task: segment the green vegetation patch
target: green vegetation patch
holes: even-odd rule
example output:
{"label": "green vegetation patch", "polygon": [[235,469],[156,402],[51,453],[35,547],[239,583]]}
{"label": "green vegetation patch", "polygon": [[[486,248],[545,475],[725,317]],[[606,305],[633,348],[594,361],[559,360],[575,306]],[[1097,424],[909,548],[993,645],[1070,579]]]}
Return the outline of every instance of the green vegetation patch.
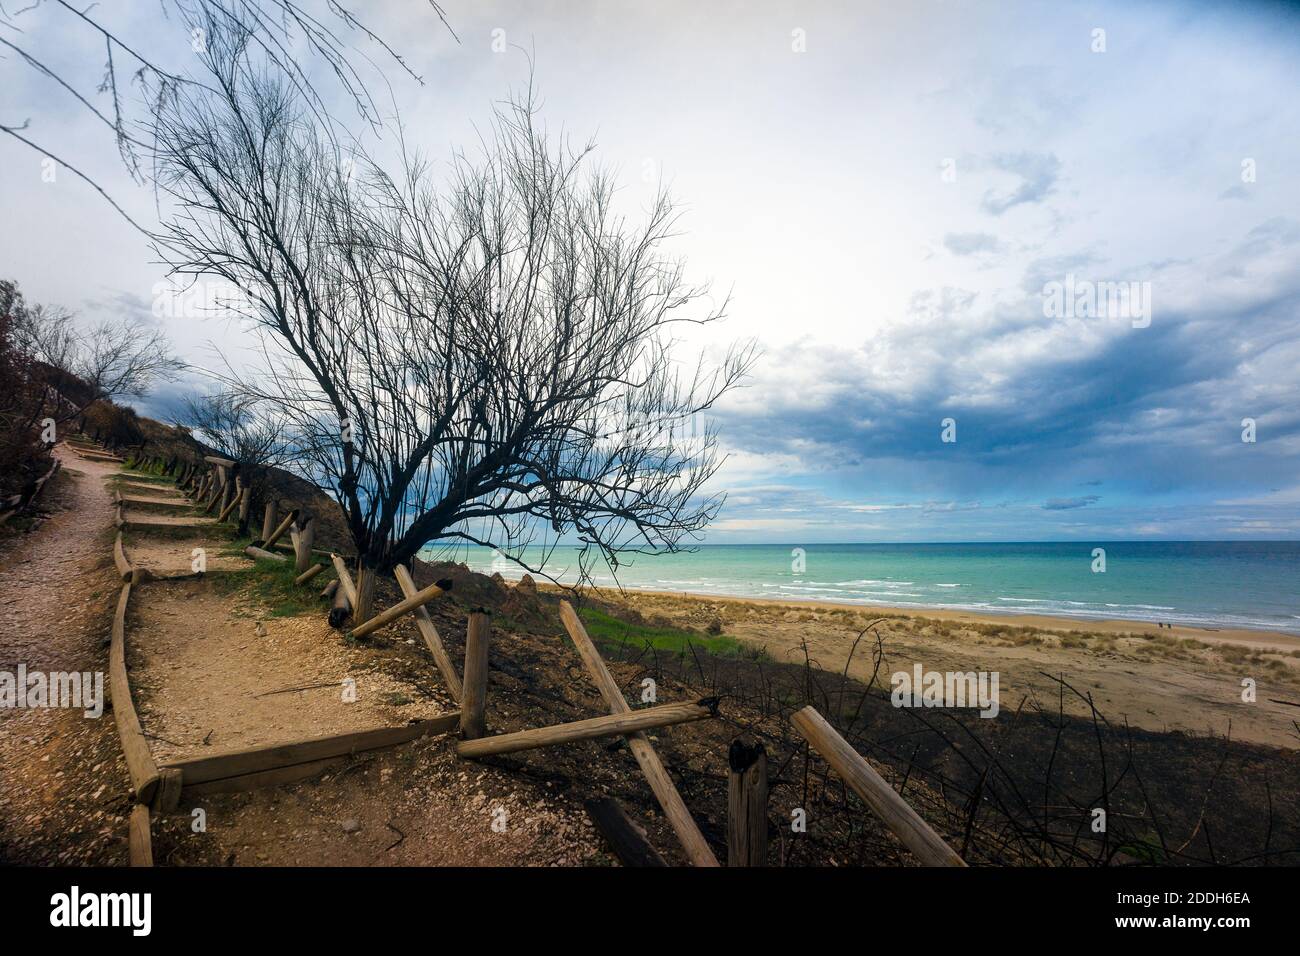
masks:
{"label": "green vegetation patch", "polygon": [[[141,476],[165,477],[166,463],[161,461],[152,463],[146,462],[136,462],[133,458],[129,458],[124,465],[124,469],[129,473]],[[172,480],[168,476],[165,480]]]}
{"label": "green vegetation patch", "polygon": [[158,473],[126,469],[111,477],[118,480],[128,478],[136,482],[163,485],[174,485],[174,479],[169,476],[165,476]]}
{"label": "green vegetation patch", "polygon": [[308,613],[319,612],[322,606],[318,596],[321,589],[333,576],[329,570],[317,575],[307,586],[294,585],[296,574],[293,562],[259,559],[240,569],[211,571],[208,576],[222,593],[231,594],[237,593],[265,607],[268,617],[293,617]]}
{"label": "green vegetation patch", "polygon": [[691,631],[672,627],[633,623],[619,619],[601,609],[585,608],[579,613],[590,636],[597,642],[614,645],[626,643],[630,647],[642,647],[648,644],[657,650],[672,652],[684,652],[689,644],[712,654],[723,655],[737,655],[747,650],[740,640],[727,635],[704,635]]}

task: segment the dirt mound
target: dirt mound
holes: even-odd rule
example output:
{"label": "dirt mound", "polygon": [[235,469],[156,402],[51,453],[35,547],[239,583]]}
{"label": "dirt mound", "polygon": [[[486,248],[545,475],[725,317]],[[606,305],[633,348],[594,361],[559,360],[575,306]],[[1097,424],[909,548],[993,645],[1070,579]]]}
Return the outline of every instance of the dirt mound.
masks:
{"label": "dirt mound", "polygon": [[441,562],[428,563],[414,558],[411,564],[412,575],[417,587],[422,588],[441,579],[450,579],[453,583],[451,596],[455,603],[468,610],[485,609],[500,617],[519,623],[539,624],[554,619],[554,613],[539,597],[537,592],[520,587],[510,587],[498,574],[491,577],[473,571],[463,563]]}

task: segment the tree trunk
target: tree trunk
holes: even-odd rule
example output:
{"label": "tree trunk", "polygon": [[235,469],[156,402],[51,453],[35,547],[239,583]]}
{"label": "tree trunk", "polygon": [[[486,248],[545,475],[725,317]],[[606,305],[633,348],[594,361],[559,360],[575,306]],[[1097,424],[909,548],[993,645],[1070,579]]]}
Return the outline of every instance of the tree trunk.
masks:
{"label": "tree trunk", "polygon": [[358,564],[356,579],[357,600],[353,612],[352,622],[354,626],[365,622],[373,616],[374,596],[377,570],[373,567],[368,566],[363,559]]}

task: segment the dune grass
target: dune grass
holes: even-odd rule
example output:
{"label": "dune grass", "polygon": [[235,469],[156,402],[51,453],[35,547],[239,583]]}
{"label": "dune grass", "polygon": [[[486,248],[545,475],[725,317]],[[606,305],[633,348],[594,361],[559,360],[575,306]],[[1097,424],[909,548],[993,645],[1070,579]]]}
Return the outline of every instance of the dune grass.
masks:
{"label": "dune grass", "polygon": [[649,645],[657,650],[668,652],[683,652],[690,645],[713,654],[724,655],[738,655],[746,648],[739,640],[727,635],[709,635],[668,626],[659,626],[622,620],[600,609],[588,607],[581,610],[580,615],[589,635],[597,642],[609,645],[623,644],[633,648]]}

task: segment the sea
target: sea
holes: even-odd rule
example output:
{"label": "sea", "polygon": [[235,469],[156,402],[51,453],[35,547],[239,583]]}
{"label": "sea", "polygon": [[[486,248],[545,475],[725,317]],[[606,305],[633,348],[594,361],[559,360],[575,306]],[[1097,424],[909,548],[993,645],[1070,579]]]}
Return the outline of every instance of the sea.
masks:
{"label": "sea", "polygon": [[[869,544],[781,544],[701,545],[691,552],[630,556],[614,576],[602,565],[592,577],[596,585],[708,595],[819,601],[916,609],[941,609],[1003,615],[1041,614],[1083,619],[1122,619],[1217,628],[1242,628],[1300,632],[1300,541],[1108,542]],[[466,562],[475,570],[517,579],[523,572],[516,564],[487,548],[460,548],[454,552],[434,551],[427,556]],[[547,555],[529,548],[521,556],[535,567],[545,556],[544,572],[561,583],[577,580],[578,550],[561,545]]]}

